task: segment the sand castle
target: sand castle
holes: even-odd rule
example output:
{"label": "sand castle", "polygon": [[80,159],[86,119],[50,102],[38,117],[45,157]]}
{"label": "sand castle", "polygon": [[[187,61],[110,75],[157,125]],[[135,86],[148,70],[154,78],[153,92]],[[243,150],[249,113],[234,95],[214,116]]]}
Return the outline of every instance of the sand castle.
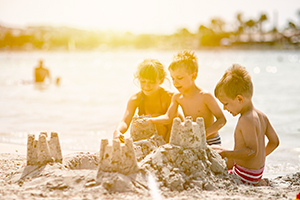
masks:
{"label": "sand castle", "polygon": [[48,163],[53,162],[57,162],[62,163],[62,154],[59,140],[58,135],[56,132],[51,132],[51,136],[50,139],[47,139],[47,133],[45,132],[40,132],[38,140],[35,139],[35,135],[33,134],[28,134],[27,151],[27,165],[45,165]]}
{"label": "sand castle", "polygon": [[187,117],[184,122],[181,122],[179,118],[174,118],[171,133],[170,143],[161,146],[143,159],[140,163],[141,168],[149,171],[154,174],[160,187],[166,187],[172,190],[177,190],[181,191],[188,188],[193,188],[195,187],[207,190],[212,190],[224,187],[222,181],[216,178],[216,175],[223,176],[228,178],[228,175],[225,162],[218,153],[206,144],[206,138],[204,122],[203,118],[197,118],[195,123],[193,122],[191,117]]}
{"label": "sand castle", "polygon": [[109,145],[109,140],[107,139],[101,139],[100,156],[98,174],[102,171],[105,172],[118,172],[124,174],[129,174],[137,172],[139,169],[137,164],[137,160],[135,154],[133,144],[133,142],[131,138],[126,138],[124,144],[121,144],[119,140],[115,139],[112,141],[112,145]]}
{"label": "sand castle", "polygon": [[[27,165],[24,170],[14,176],[16,181],[23,187],[34,178],[52,178],[49,182],[45,181],[41,181],[41,188],[52,190],[70,190],[73,188],[88,188],[95,187],[91,190],[99,191],[103,189],[111,193],[116,192],[128,192],[147,193],[151,187],[147,181],[149,173],[153,176],[159,189],[164,191],[203,190],[227,189],[232,184],[236,185],[241,183],[240,179],[228,175],[225,162],[218,153],[206,144],[204,122],[202,118],[198,118],[194,123],[191,118],[186,118],[184,123],[178,119],[174,119],[171,134],[171,140],[169,144],[165,143],[161,136],[154,134],[150,138],[138,141],[134,143],[132,138],[125,139],[125,143],[121,143],[118,139],[113,140],[101,139],[100,151],[95,154],[83,153],[75,154],[75,159],[69,156],[68,166],[58,163],[49,165],[45,165],[50,162],[62,162],[61,152],[57,133],[51,133],[51,138],[47,140],[47,133],[41,133],[36,141],[33,135],[28,135]],[[140,128],[146,131],[146,127],[137,126],[135,131],[138,133]],[[86,169],[84,170],[70,170],[68,169]],[[63,173],[58,172],[63,169]],[[68,160],[65,156],[64,161]],[[46,167],[39,167],[43,165]]]}
{"label": "sand castle", "polygon": [[[109,140],[105,139],[101,140],[100,154],[100,158],[98,172],[102,171],[107,172],[118,172],[123,174],[127,174],[134,173],[138,171],[137,159],[135,153],[133,143],[134,139],[130,138],[125,140],[125,145],[121,144],[119,140],[113,140],[112,145],[109,145]],[[173,122],[173,126],[171,132],[171,137],[170,144],[176,145],[180,146],[184,148],[192,148],[205,149],[207,148],[206,141],[204,122],[203,118],[197,118],[196,122],[192,122],[191,118],[187,116],[185,122],[181,122],[179,118],[175,118]],[[132,132],[131,136],[140,141],[142,137],[148,138],[155,134],[156,132],[155,126],[151,124],[146,125],[141,122],[137,124]],[[134,120],[144,120],[144,117],[139,117]]]}
{"label": "sand castle", "polygon": [[157,134],[157,132],[155,124],[150,124],[146,123],[147,116],[141,115],[143,116],[134,116],[132,122],[130,130],[130,137],[132,138],[133,142],[140,140],[147,139],[156,134]]}
{"label": "sand castle", "polygon": [[196,122],[193,122],[191,117],[186,117],[185,121],[181,123],[180,117],[179,119],[178,117],[173,120],[173,124],[171,132],[170,143],[171,144],[180,146],[186,148],[197,148],[204,149],[207,147],[206,142],[206,135],[204,122],[203,118],[199,117],[196,120]]}

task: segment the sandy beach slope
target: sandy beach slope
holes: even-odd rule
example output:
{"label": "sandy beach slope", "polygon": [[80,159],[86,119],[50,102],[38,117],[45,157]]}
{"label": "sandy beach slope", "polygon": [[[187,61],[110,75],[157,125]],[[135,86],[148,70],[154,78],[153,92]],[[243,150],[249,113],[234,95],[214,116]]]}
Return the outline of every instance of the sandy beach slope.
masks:
{"label": "sandy beach slope", "polygon": [[[62,164],[49,164],[38,168],[26,166],[26,147],[17,145],[1,144],[0,165],[0,199],[12,199],[92,199],[161,199],[179,200],[180,199],[294,199],[300,190],[300,171],[289,175],[275,178],[270,180],[271,186],[265,186],[257,187],[240,184],[227,185],[223,187],[190,187],[179,190],[171,190],[165,187],[161,187],[155,195],[155,188],[146,186],[151,182],[140,182],[136,181],[134,185],[129,187],[126,181],[127,177],[123,175],[114,175],[117,173],[109,173],[105,175],[108,180],[103,184],[97,183],[97,168],[91,169],[73,169],[67,168]],[[115,178],[119,181],[115,186],[120,187],[112,190]],[[63,152],[64,158],[71,152]],[[134,180],[139,180],[136,176]],[[134,186],[134,190],[129,188]]]}

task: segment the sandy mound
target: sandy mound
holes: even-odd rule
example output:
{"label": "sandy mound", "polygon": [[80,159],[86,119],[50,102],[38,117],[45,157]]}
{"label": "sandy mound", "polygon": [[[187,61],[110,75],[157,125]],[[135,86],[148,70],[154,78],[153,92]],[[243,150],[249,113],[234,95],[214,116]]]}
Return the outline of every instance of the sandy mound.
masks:
{"label": "sandy mound", "polygon": [[[66,168],[71,169],[97,169],[100,158],[98,157],[100,156],[99,152],[94,153],[86,152],[77,152],[75,153],[67,154],[63,159],[63,164]],[[134,150],[135,152],[136,158],[138,162],[142,160],[153,151],[157,149],[160,146],[166,144],[166,143],[161,136],[155,134],[150,137],[150,138],[137,141],[133,143]]]}
{"label": "sandy mound", "polygon": [[157,134],[153,135],[150,138],[137,141],[133,143],[134,147],[134,151],[135,151],[136,158],[138,162],[142,160],[153,151],[157,149],[158,147],[163,145],[166,144],[166,143],[162,137],[163,136],[155,135]]}
{"label": "sandy mound", "polygon": [[[79,152],[67,155],[63,158],[63,162],[55,162],[56,159],[46,159],[46,165],[40,158],[52,156],[58,151],[48,148],[48,140],[44,136],[37,140],[32,139],[33,153],[37,152],[39,162],[30,162],[26,161],[25,157],[8,154],[0,154],[0,199],[163,199],[281,199],[293,199],[300,190],[300,172],[271,180],[271,186],[263,187],[245,186],[236,176],[227,173],[225,161],[210,147],[206,145],[202,121],[198,120],[196,124],[188,121],[185,123],[178,122],[174,129],[177,135],[171,144],[166,144],[161,137],[154,134],[145,139],[134,142],[130,139],[126,139],[124,145],[116,140],[109,144],[108,139],[101,143],[100,153]],[[29,156],[30,161],[34,161],[34,156]],[[132,166],[135,170],[129,170]],[[52,143],[49,139],[50,147]]]}
{"label": "sandy mound", "polygon": [[71,169],[96,169],[98,168],[99,158],[99,152],[95,153],[83,152],[79,152],[75,153],[67,154],[63,159],[63,164],[66,168]]}
{"label": "sandy mound", "polygon": [[232,186],[242,183],[233,175],[229,175],[227,172],[225,161],[213,150],[209,147],[205,149],[191,149],[169,144],[167,144],[160,147],[145,158],[140,164],[143,169],[149,171],[154,174],[160,187],[165,187],[171,190],[176,190],[181,191],[187,189],[196,188],[199,190],[214,190],[220,188],[234,187]]}
{"label": "sandy mound", "polygon": [[[281,176],[271,180],[271,186],[267,187],[260,187],[248,186],[238,183],[235,178],[225,174],[219,173],[216,174],[206,167],[206,172],[210,173],[203,180],[197,179],[196,175],[190,174],[189,170],[182,164],[178,166],[179,160],[171,163],[167,161],[167,166],[172,166],[173,168],[168,176],[164,175],[165,171],[164,167],[160,168],[153,157],[157,154],[163,155],[164,151],[180,151],[180,148],[168,150],[169,144],[158,149],[138,164],[142,166],[141,172],[127,176],[117,173],[110,173],[104,172],[97,179],[97,169],[86,169],[74,170],[66,168],[63,164],[58,163],[52,164],[48,164],[40,168],[26,167],[26,157],[13,154],[0,154],[0,199],[10,200],[11,199],[112,199],[153,199],[151,196],[151,191],[155,191],[147,178],[147,173],[151,172],[157,181],[162,199],[226,199],[293,199],[300,190],[300,172],[285,176]],[[211,191],[208,186],[210,184],[214,186]],[[215,183],[221,178],[224,179],[219,183]],[[171,177],[181,177],[176,179],[172,180]],[[164,163],[167,158],[163,156]],[[173,173],[180,175],[180,176],[173,175]],[[180,191],[183,186],[184,190]]]}

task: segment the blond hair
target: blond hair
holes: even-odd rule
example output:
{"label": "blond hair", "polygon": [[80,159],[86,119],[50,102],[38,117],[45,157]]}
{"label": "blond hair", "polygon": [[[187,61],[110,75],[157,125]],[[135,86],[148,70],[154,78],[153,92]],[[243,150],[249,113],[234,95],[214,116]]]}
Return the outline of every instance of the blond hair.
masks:
{"label": "blond hair", "polygon": [[221,95],[224,94],[228,97],[232,99],[233,99],[238,95],[244,95],[250,98],[252,97],[253,93],[253,85],[250,74],[248,72],[245,67],[242,66],[238,64],[234,64],[228,69],[227,69],[225,73],[221,79],[220,79],[215,88],[214,93],[217,98]]}
{"label": "blond hair", "polygon": [[190,74],[194,73],[194,72],[198,73],[198,62],[195,53],[189,50],[184,50],[180,52],[175,56],[174,56],[173,60],[169,66],[168,70],[175,70],[182,67],[183,68]]}
{"label": "blond hair", "polygon": [[137,70],[134,75],[135,78],[139,79],[141,78],[155,81],[165,79],[165,78],[167,74],[165,71],[163,64],[158,60],[156,59],[145,59],[144,61],[139,64]]}

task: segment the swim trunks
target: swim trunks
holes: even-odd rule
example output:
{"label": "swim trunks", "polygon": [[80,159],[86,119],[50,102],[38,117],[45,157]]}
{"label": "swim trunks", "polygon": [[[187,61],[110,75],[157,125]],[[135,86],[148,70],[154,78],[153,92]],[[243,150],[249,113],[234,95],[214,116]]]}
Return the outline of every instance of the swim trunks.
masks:
{"label": "swim trunks", "polygon": [[264,165],[262,168],[258,169],[251,169],[245,168],[236,164],[235,164],[232,170],[228,170],[228,171],[230,174],[234,174],[241,178],[241,181],[249,185],[253,185],[257,184],[262,177],[264,169]]}
{"label": "swim trunks", "polygon": [[221,145],[221,138],[219,134],[218,135],[212,138],[207,139],[207,144],[210,145]]}

